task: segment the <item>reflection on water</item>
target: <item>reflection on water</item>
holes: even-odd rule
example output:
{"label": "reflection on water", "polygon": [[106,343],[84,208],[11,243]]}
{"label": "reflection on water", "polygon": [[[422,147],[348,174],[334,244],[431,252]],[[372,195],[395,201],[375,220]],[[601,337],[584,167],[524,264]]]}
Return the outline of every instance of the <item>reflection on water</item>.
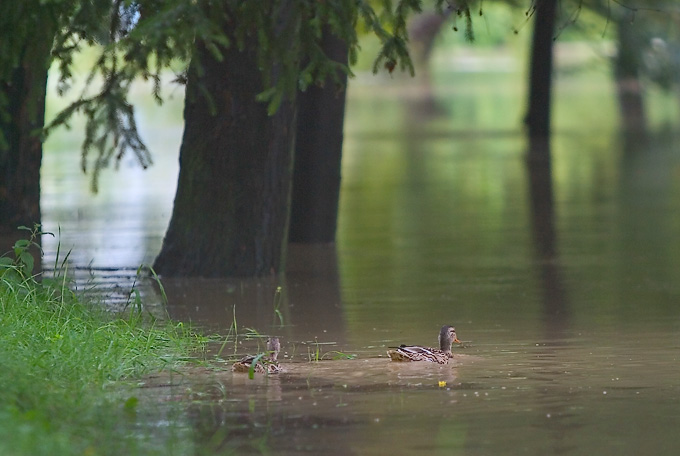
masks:
{"label": "reflection on water", "polygon": [[[171,379],[150,379],[145,400],[174,402],[191,398],[191,405],[182,409],[181,420],[197,447],[239,454],[574,454],[675,454],[680,446],[680,384],[677,369],[680,346],[680,159],[673,134],[651,134],[643,140],[621,137],[590,121],[579,134],[558,127],[552,146],[551,180],[543,163],[526,162],[527,148],[508,111],[520,103],[517,93],[501,84],[479,95],[435,88],[435,97],[414,90],[406,93],[416,108],[397,99],[398,89],[358,86],[350,94],[338,239],[336,247],[291,247],[288,274],[267,280],[164,280],[170,316],[225,335],[232,325],[282,337],[287,373],[250,380],[229,371],[189,372]],[[159,155],[152,175],[128,169],[107,177],[99,196],[88,195],[86,179],[76,175],[61,151],[48,150],[43,175],[45,227],[53,232],[62,226],[61,251],[74,248],[70,263],[81,283],[100,284],[118,306],[127,299],[138,264],[151,262],[158,249],[172,207],[177,142],[169,159]],[[435,345],[439,327],[453,323],[466,347],[456,348],[457,362],[447,366],[390,363],[385,356],[386,347],[402,343]],[[46,269],[56,261],[57,241],[44,239]],[[227,351],[237,355],[258,350],[253,340],[243,340]],[[585,111],[561,109],[560,119],[571,128]],[[150,302],[160,302],[157,286],[145,280],[139,285]],[[414,115],[423,96],[437,105],[426,118]],[[603,95],[590,92],[584,103],[607,110]],[[329,360],[332,351],[358,356],[356,360]],[[317,349],[329,355],[320,363],[307,362]]]}
{"label": "reflection on water", "polygon": [[286,373],[248,380],[247,375],[225,372],[188,372],[183,384],[179,381],[165,391],[177,400],[193,399],[183,418],[192,430],[196,445],[213,449],[232,450],[239,454],[376,454],[451,454],[453,450],[466,454],[673,454],[678,443],[673,431],[678,426],[676,370],[656,348],[673,341],[656,339],[653,343],[619,343],[616,336],[603,345],[608,335],[581,334],[555,343],[539,340],[471,347],[450,366],[394,363],[384,357],[313,363],[285,361]]}

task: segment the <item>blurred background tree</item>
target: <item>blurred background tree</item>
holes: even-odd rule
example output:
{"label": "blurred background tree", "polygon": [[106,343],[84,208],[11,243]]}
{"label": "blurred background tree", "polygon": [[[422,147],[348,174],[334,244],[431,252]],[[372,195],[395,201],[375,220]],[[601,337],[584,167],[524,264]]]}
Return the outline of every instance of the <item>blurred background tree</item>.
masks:
{"label": "blurred background tree", "polygon": [[[128,99],[131,84],[139,78],[151,81],[154,97],[162,103],[163,73],[174,72],[175,82],[187,84],[186,129],[181,149],[181,168],[174,214],[156,267],[167,275],[264,275],[280,271],[286,242],[333,242],[339,193],[345,82],[357,57],[362,32],[373,35],[377,44],[372,70],[414,70],[407,49],[407,19],[422,8],[421,1],[297,2],[270,0],[258,3],[232,0],[187,2],[179,0],[99,0],[83,4],[72,0],[6,2],[0,22],[0,177],[0,225],[7,231],[40,220],[39,174],[42,152],[41,138],[59,126],[68,126],[77,113],[86,119],[81,165],[91,176],[95,191],[100,171],[131,152],[142,167],[151,165],[151,156],[136,127],[133,104]],[[480,34],[473,18],[487,19],[484,8],[511,7],[523,18],[516,30],[530,23],[535,26],[532,63],[527,120],[529,136],[547,138],[550,134],[552,46],[556,39],[578,30],[584,10],[599,15],[603,35],[615,24],[618,43],[614,63],[624,129],[645,129],[643,81],[677,91],[677,38],[671,12],[678,8],[672,1],[650,1],[640,8],[605,0],[574,0],[569,2],[512,0],[493,2],[434,0],[425,5],[439,15],[424,17],[411,27],[421,62],[427,61],[440,30],[454,28],[471,41]],[[47,70],[54,64],[59,94],[66,94],[74,83],[74,55],[91,46],[97,53],[82,93],[43,128]],[[512,29],[502,30],[487,22],[486,34],[501,40],[512,35]]]}
{"label": "blurred background tree", "polygon": [[[174,215],[157,266],[167,274],[212,275],[261,275],[279,271],[287,232],[290,208],[290,188],[297,91],[319,84],[342,86],[358,50],[357,28],[362,27],[379,37],[381,46],[374,68],[413,70],[406,47],[406,20],[410,13],[419,11],[420,1],[384,2],[378,13],[368,2],[293,2],[282,0],[261,2],[231,1],[198,1],[118,0],[82,4],[71,0],[12,3],[3,16],[3,48],[0,93],[3,182],[4,191],[0,192],[0,223],[11,230],[18,223],[39,222],[39,171],[42,151],[40,134],[68,124],[76,113],[84,115],[86,122],[81,168],[92,171],[92,188],[96,191],[99,172],[111,162],[118,162],[128,152],[134,153],[142,168],[151,164],[151,156],[137,130],[133,106],[128,99],[131,84],[137,77],[152,81],[156,101],[161,102],[161,72],[178,67],[176,81],[189,84],[186,112],[187,129],[182,147],[182,170]],[[43,129],[45,84],[49,67],[54,61],[59,67],[59,93],[67,92],[73,80],[73,57],[85,46],[98,45],[98,56],[88,76],[85,90]],[[347,57],[327,58],[323,40],[333,35],[345,44]],[[204,215],[194,202],[212,199],[224,204],[211,205],[211,214]],[[191,136],[193,120],[205,120],[196,136]],[[211,150],[205,150],[204,138],[214,133]],[[282,155],[272,163],[265,162],[274,149]],[[223,187],[226,170],[236,175]],[[224,65],[225,61],[242,69],[234,73]],[[221,82],[231,90],[216,94]],[[39,93],[24,95],[26,88],[34,88]],[[41,30],[40,41],[34,38],[34,30]],[[253,170],[249,177],[240,173],[245,170]],[[262,131],[272,131],[268,141]],[[244,99],[239,91],[248,88]],[[251,141],[238,141],[247,136]]]}

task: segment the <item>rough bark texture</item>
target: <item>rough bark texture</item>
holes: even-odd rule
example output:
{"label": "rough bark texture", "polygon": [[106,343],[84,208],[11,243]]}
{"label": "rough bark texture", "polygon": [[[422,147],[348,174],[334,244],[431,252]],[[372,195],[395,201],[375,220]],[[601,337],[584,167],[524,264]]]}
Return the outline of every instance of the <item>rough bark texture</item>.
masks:
{"label": "rough bark texture", "polygon": [[211,53],[199,47],[198,53],[201,69],[193,63],[188,76],[185,110],[185,128],[180,154],[180,173],[171,221],[160,253],[154,266],[159,273],[166,276],[247,277],[263,276],[280,272],[288,228],[295,118],[293,101],[284,102],[276,115],[268,116],[265,104],[255,102],[255,96],[264,88],[252,41],[247,43],[242,53],[233,47],[223,51],[224,59],[218,62]]}
{"label": "rough bark texture", "polygon": [[[534,19],[535,23],[532,41],[532,51],[530,67],[530,81],[528,110],[525,121],[528,129],[528,135],[532,138],[546,138],[550,136],[551,113],[551,97],[553,62],[553,41],[557,0],[538,0]],[[546,152],[549,148],[537,148]]]}
{"label": "rough bark texture", "polygon": [[0,99],[5,99],[7,116],[0,116],[0,126],[6,147],[0,147],[0,232],[6,233],[15,231],[17,226],[24,225],[30,227],[41,221],[40,200],[40,171],[42,156],[42,144],[38,132],[44,125],[46,87],[51,45],[53,36],[43,23],[42,29],[33,35],[31,41],[25,44],[18,67],[12,70],[10,81],[0,83]]}
{"label": "rough bark texture", "polygon": [[[346,90],[338,87],[330,79],[322,87],[314,86],[298,95],[298,114],[291,221],[289,238],[291,242],[306,243],[326,243],[335,241],[340,189],[342,145]],[[327,56],[338,62],[347,63],[348,55],[347,44],[326,32],[323,42],[323,48]],[[342,76],[346,84],[346,75]]]}
{"label": "rough bark texture", "polygon": [[640,24],[631,24],[628,18],[622,18],[617,19],[618,51],[614,64],[614,68],[622,125],[626,131],[635,132],[641,132],[646,130],[646,117],[644,107],[643,87],[639,75],[641,65],[642,54],[640,50],[643,46],[638,36]]}

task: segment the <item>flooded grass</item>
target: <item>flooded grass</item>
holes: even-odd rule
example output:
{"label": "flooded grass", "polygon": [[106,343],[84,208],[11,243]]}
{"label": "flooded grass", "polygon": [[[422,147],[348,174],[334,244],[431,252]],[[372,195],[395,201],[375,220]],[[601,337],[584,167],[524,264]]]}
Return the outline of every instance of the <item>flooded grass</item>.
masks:
{"label": "flooded grass", "polygon": [[151,431],[131,432],[135,427],[138,403],[136,390],[119,380],[138,378],[150,372],[174,369],[188,359],[191,353],[201,348],[205,341],[189,331],[184,325],[151,319],[136,311],[122,318],[105,313],[103,306],[85,302],[68,288],[69,282],[63,278],[43,279],[41,283],[24,274],[20,267],[5,262],[0,273],[0,391],[0,454],[14,455],[153,454],[167,454],[167,446],[173,439],[155,440]]}

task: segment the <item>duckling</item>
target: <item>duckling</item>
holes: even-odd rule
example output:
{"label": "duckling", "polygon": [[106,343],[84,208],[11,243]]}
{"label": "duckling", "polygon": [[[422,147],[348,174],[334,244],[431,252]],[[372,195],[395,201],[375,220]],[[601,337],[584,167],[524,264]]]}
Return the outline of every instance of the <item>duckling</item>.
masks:
{"label": "duckling", "polygon": [[[272,374],[281,372],[281,367],[277,360],[278,354],[280,351],[280,340],[276,337],[270,337],[267,341],[267,351],[270,355],[267,357],[261,356],[253,368],[255,373],[265,373]],[[235,372],[248,373],[253,363],[257,357],[257,355],[248,355],[233,364],[232,369]]]}

